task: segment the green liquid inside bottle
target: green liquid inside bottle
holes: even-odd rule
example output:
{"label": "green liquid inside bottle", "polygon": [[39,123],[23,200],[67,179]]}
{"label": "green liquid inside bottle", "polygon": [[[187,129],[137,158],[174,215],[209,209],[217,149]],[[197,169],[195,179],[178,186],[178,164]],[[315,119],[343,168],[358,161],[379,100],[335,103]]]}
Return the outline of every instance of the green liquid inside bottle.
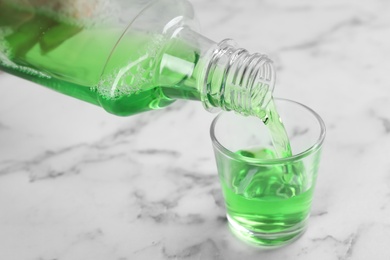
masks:
{"label": "green liquid inside bottle", "polygon": [[[24,10],[4,1],[0,1],[0,69],[10,73],[48,87],[54,90],[90,103],[101,106],[111,113],[124,116],[164,107],[172,103],[178,97],[188,99],[199,99],[194,86],[192,75],[198,59],[198,54],[180,42],[168,42],[161,35],[132,31],[125,33],[120,29],[101,26],[97,27],[80,26],[67,20],[62,20],[45,13],[30,9]],[[175,61],[181,63],[179,73],[170,69]]]}

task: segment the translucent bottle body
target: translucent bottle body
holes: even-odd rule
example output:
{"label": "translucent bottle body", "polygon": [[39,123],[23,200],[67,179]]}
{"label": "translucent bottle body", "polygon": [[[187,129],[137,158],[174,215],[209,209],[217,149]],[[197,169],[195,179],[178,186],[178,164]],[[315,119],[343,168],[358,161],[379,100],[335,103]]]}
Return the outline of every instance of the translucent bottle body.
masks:
{"label": "translucent bottle body", "polygon": [[[139,1],[130,1],[116,0],[107,2],[98,0],[85,1],[71,0],[66,1],[54,0],[0,0],[0,69],[43,85],[60,92],[103,107],[108,112],[118,115],[129,115],[167,106],[178,98],[202,100],[206,107],[218,107],[245,113],[251,109],[252,103],[241,100],[258,98],[257,103],[264,103],[268,94],[263,92],[272,92],[274,76],[270,62],[261,56],[256,56],[262,60],[252,65],[254,58],[225,42],[218,45],[193,31],[193,16],[191,8],[186,1],[167,0],[155,1],[149,0]],[[260,98],[255,95],[247,86],[243,89],[243,84],[253,86],[262,81],[258,75],[266,75],[267,79],[263,83],[268,85],[264,87]],[[241,91],[246,97],[240,96]]]}

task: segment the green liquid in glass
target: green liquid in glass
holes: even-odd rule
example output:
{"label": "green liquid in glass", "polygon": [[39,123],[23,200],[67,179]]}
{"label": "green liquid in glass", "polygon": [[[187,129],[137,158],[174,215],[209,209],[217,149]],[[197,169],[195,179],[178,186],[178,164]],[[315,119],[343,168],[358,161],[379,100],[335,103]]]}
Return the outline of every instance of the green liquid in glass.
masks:
{"label": "green liquid in glass", "polygon": [[277,158],[274,150],[258,148],[260,149],[246,149],[235,152],[242,157],[242,161],[233,163],[230,168],[234,175],[231,180],[222,180],[222,187],[225,199],[229,221],[233,232],[244,240],[260,245],[267,246],[278,246],[288,242],[295,238],[304,230],[306,221],[309,215],[313,191],[313,187],[303,190],[307,185],[302,164],[269,165],[261,166],[253,166],[247,162],[245,158],[270,159]]}
{"label": "green liquid in glass", "polygon": [[280,246],[294,240],[304,231],[311,206],[313,187],[305,175],[305,167],[301,161],[286,161],[282,164],[253,164],[253,159],[268,159],[285,158],[291,156],[292,152],[287,134],[278,114],[273,99],[268,106],[267,117],[265,121],[273,143],[273,148],[264,148],[258,147],[239,150],[235,152],[242,159],[230,161],[229,170],[231,174],[230,180],[222,177],[221,182],[226,204],[229,221],[232,231],[243,240],[262,246]]}

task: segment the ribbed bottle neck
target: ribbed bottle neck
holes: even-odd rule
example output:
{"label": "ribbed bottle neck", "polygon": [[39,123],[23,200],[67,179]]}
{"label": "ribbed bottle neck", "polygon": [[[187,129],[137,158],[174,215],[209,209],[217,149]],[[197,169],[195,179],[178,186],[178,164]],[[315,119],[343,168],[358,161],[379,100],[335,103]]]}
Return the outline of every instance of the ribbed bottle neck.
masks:
{"label": "ribbed bottle neck", "polygon": [[231,40],[224,40],[212,48],[206,55],[206,62],[203,68],[202,75],[198,82],[198,88],[200,91],[202,101],[206,109],[211,110],[216,107],[228,111],[232,110],[244,115],[252,115],[260,117],[264,116],[264,110],[271,99],[275,81],[275,73],[272,62],[267,56],[259,53],[250,54],[247,50],[237,47],[235,43]]}

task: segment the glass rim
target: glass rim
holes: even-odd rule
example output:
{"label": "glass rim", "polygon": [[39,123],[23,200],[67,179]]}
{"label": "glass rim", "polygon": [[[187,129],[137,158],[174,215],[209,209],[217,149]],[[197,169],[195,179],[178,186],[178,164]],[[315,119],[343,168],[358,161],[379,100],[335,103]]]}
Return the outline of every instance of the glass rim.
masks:
{"label": "glass rim", "polygon": [[291,100],[282,98],[274,98],[274,100],[292,103],[302,107],[310,112],[315,118],[319,124],[320,129],[320,133],[317,139],[313,144],[303,151],[297,154],[287,157],[271,159],[266,159],[250,158],[241,156],[231,151],[221,144],[215,134],[215,127],[220,118],[226,113],[228,113],[227,111],[223,111],[218,114],[213,120],[210,127],[210,134],[213,145],[220,151],[225,155],[233,159],[247,162],[248,163],[256,165],[272,165],[285,163],[298,160],[304,158],[313,153],[317,151],[321,148],[325,138],[326,134],[326,128],[325,124],[323,120],[318,113],[309,107],[303,104],[296,101]]}

